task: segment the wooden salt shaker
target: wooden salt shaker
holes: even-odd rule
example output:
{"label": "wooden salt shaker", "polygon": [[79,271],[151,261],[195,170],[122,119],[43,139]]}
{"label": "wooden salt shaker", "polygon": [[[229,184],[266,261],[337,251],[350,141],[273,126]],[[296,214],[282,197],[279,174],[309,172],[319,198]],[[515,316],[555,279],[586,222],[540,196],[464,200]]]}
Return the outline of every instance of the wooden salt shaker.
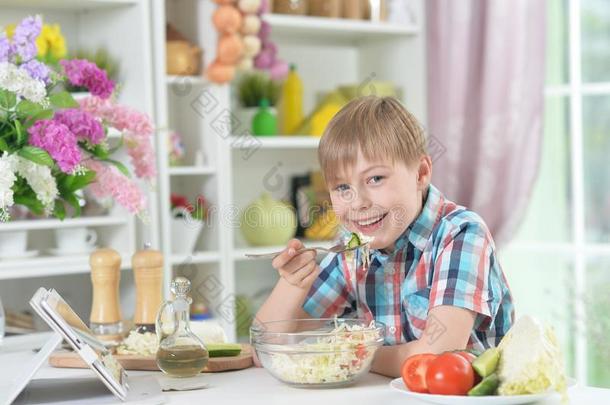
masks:
{"label": "wooden salt shaker", "polygon": [[90,256],[91,278],[93,290],[93,298],[90,319],[90,325],[91,329],[101,340],[110,341],[120,340],[122,329],[122,318],[120,309],[119,294],[120,271],[121,259],[120,255],[114,250],[109,248],[95,250]]}
{"label": "wooden salt shaker", "polygon": [[136,289],[136,308],[134,318],[134,322],[136,326],[136,330],[141,333],[150,332],[155,333],[155,324],[158,311],[162,303],[163,257],[159,251],[146,249],[137,252],[133,255],[132,260]]}

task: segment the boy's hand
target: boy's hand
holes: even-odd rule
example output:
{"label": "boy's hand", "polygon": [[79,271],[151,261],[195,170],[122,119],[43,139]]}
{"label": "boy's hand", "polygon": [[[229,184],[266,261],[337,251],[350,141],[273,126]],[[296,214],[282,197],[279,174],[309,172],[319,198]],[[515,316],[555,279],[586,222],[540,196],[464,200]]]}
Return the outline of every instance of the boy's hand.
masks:
{"label": "boy's hand", "polygon": [[272,261],[272,266],[277,269],[281,277],[285,279],[290,284],[308,291],[318,275],[320,269],[316,262],[316,251],[307,251],[297,254],[296,251],[304,247],[301,241],[293,238],[287,245],[286,249]]}

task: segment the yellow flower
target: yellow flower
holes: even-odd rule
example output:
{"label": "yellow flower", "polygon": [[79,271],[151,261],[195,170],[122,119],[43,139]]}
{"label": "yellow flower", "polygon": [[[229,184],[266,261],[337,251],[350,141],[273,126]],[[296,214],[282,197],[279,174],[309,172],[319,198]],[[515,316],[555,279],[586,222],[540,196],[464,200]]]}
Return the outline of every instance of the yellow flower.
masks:
{"label": "yellow flower", "polygon": [[42,28],[41,33],[36,40],[39,56],[44,57],[50,54],[51,58],[58,60],[66,56],[67,52],[65,40],[61,33],[61,27],[57,24],[50,25],[45,23]]}
{"label": "yellow flower", "polygon": [[[67,51],[65,39],[61,33],[61,29],[59,24],[43,24],[40,35],[36,39],[36,43],[39,57],[45,58],[50,57],[51,59],[58,60],[63,58],[67,55]],[[8,38],[12,38],[17,24],[9,24],[4,28]]]}
{"label": "yellow flower", "polygon": [[16,24],[10,24],[6,26],[5,29],[6,34],[9,39],[12,39],[14,32],[16,28]]}

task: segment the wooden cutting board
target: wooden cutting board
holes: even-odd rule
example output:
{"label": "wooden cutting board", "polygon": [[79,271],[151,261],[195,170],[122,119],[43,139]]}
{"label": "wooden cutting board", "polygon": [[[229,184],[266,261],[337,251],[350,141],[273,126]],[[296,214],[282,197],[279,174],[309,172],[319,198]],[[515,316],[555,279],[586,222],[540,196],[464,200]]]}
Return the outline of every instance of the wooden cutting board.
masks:
{"label": "wooden cutting board", "polygon": [[[202,372],[218,372],[244,369],[253,366],[252,349],[250,345],[242,344],[242,350],[240,355],[231,357],[222,357],[210,358],[208,364]],[[113,355],[126,370],[136,370],[159,371],[155,358],[133,355],[125,355],[115,354]],[[54,367],[63,368],[89,368],[78,354],[72,351],[62,350],[56,350],[49,358],[49,364]]]}

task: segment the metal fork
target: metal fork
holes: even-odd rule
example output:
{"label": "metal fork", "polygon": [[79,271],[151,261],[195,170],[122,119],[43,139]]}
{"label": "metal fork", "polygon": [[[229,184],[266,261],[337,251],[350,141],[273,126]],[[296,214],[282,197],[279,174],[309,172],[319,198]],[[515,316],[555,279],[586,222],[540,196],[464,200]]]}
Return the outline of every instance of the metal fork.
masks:
{"label": "metal fork", "polygon": [[[307,247],[299,249],[295,252],[299,254],[306,251],[320,251],[332,253],[342,253],[348,251],[355,250],[367,245],[368,242],[353,247],[349,247],[344,243],[340,243],[329,248],[321,247]],[[254,259],[273,259],[285,251],[283,249],[282,251],[269,253],[259,254],[245,254],[246,257]]]}

